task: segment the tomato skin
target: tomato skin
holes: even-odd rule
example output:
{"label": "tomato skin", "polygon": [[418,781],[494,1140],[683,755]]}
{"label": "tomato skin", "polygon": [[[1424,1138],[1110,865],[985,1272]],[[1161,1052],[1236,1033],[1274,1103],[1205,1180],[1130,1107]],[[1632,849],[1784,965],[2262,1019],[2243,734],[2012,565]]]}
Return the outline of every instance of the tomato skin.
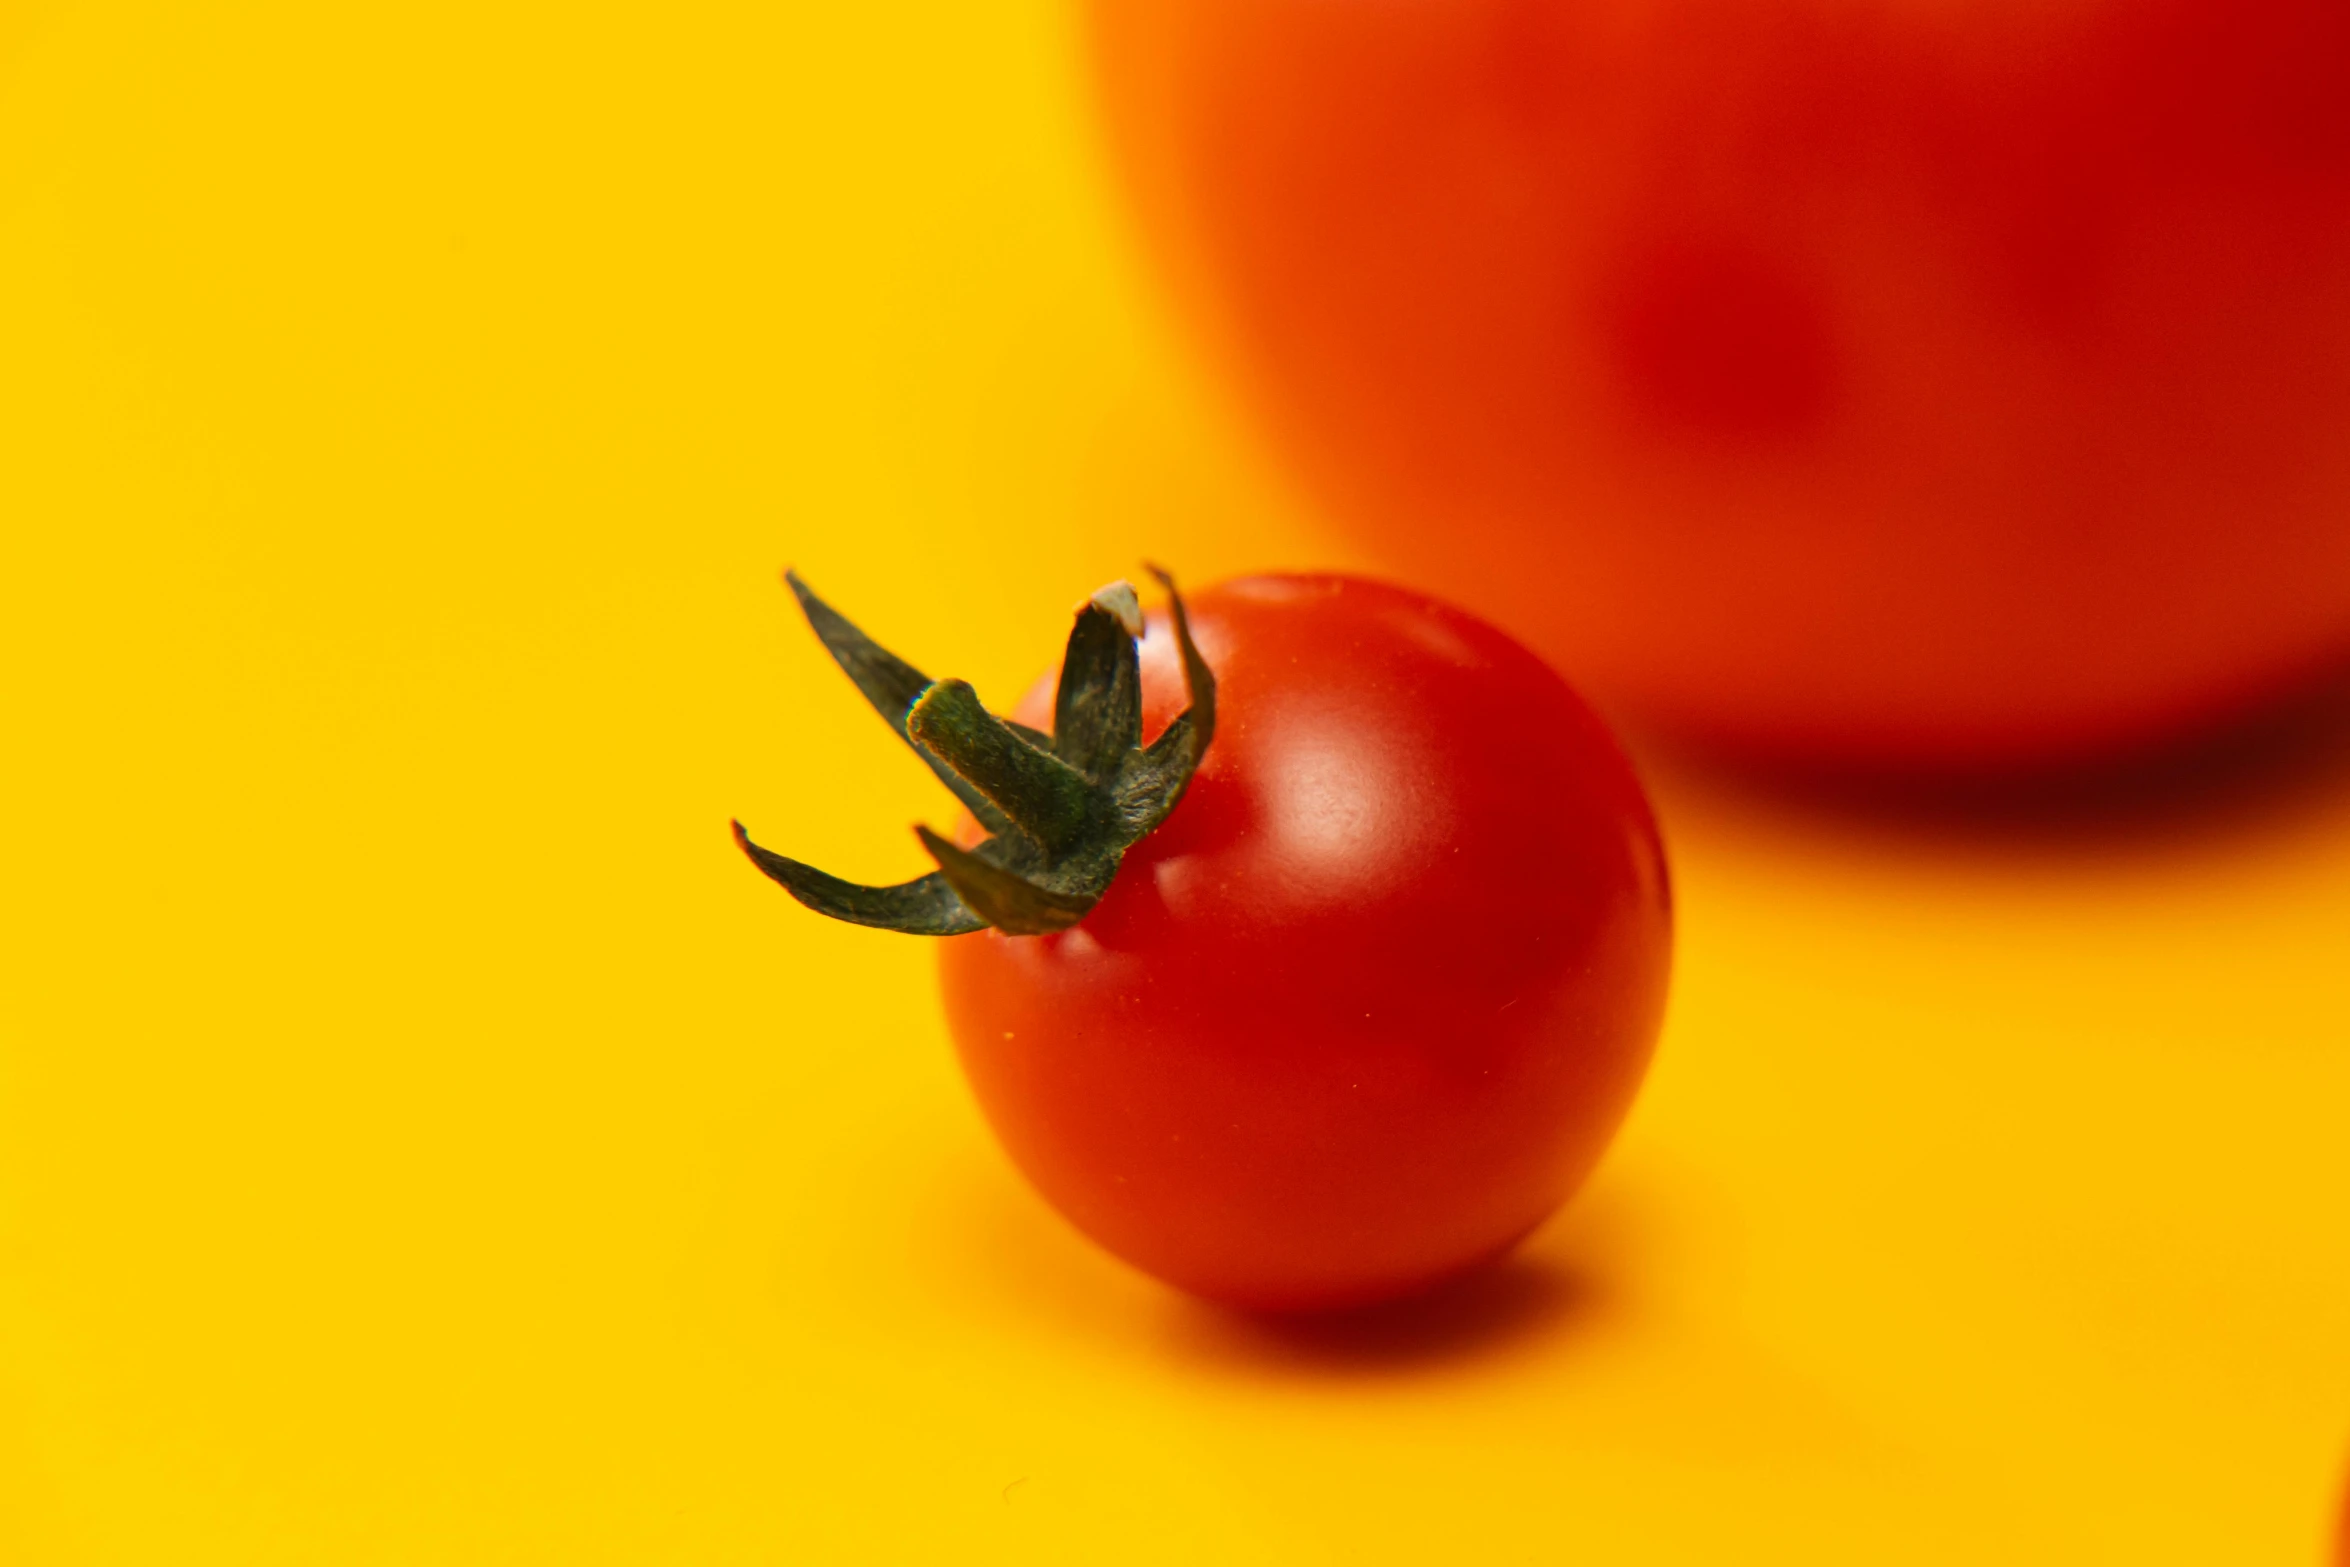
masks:
{"label": "tomato skin", "polygon": [[[1337,576],[1244,578],[1189,597],[1195,636],[1218,677],[1220,720],[1205,763],[1167,824],[1131,851],[1106,897],[1075,929],[1014,938],[992,930],[943,942],[940,975],[952,1035],[981,1106],[1016,1164],[1077,1227],[1135,1266],[1194,1293],[1247,1307],[1289,1311],[1344,1306],[1413,1292],[1507,1249],[1569,1195],[1600,1155],[1638,1088],[1662,1014],[1671,919],[1661,846],[1639,785],[1604,726],[1552,670],[1486,624],[1401,588]],[[1147,734],[1182,707],[1181,676],[1161,621],[1142,644]],[[1050,717],[1045,687],[1018,714],[1031,723]]]}
{"label": "tomato skin", "polygon": [[2334,0],[1389,0],[1092,0],[1103,102],[1157,248],[1274,430],[1339,518],[1399,569],[1521,634],[1612,709],[1705,743],[1794,763],[1966,774],[2088,761],[2210,727],[2350,659],[2350,11]]}

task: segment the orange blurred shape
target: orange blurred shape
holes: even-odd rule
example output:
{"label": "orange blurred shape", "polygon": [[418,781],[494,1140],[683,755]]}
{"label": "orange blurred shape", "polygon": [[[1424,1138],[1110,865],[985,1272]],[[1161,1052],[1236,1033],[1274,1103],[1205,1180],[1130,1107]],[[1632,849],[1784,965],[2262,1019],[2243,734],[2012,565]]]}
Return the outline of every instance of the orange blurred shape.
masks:
{"label": "orange blurred shape", "polygon": [[1832,1],[1410,0],[1370,7],[1287,0],[1096,0],[1093,35],[1108,114],[1158,250],[1272,428],[1336,514],[1396,568],[1503,621],[1620,711],[1713,747],[1800,764],[1978,775],[2109,757],[2201,731],[2324,676],[2350,649],[2350,102],[2350,15],[2334,0],[2095,0],[1858,8]]}

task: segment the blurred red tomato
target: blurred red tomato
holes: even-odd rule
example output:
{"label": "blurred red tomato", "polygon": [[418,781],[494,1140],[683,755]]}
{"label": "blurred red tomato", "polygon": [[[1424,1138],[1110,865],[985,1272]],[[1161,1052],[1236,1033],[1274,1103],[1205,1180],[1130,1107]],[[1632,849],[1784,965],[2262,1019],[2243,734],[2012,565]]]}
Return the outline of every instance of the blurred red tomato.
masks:
{"label": "blurred red tomato", "polygon": [[2333,0],[1091,0],[1107,108],[1157,242],[1325,499],[1391,563],[1504,621],[1619,710],[1715,743],[1795,760],[1970,771],[2084,759],[2182,734],[2312,678],[2350,651],[2350,7]]}

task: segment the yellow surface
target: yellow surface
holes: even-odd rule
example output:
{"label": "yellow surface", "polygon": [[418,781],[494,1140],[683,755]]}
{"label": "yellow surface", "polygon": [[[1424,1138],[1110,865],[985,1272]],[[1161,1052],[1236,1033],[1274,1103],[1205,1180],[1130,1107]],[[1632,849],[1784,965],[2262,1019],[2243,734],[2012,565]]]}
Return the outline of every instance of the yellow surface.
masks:
{"label": "yellow surface", "polygon": [[2314,1563],[2350,1444],[2350,769],[2311,760],[2093,832],[1866,828],[1664,779],[1684,916],[1679,986],[1658,1073],[1603,1176],[1515,1267],[1443,1307],[1342,1331],[1281,1335],[1196,1308],[1094,1255],[1024,1192],[991,1147],[953,1072],[920,944],[822,924],[751,874],[724,838],[730,812],[830,867],[880,878],[921,864],[906,824],[946,809],[795,624],[773,572],[789,560],[914,657],[1006,697],[1052,654],[1068,604],[1148,551],[1191,576],[1343,558],[1239,435],[1151,301],[1098,166],[1065,17],[1043,2],[945,8],[61,3],[0,13],[0,632],[7,878],[0,998],[0,1560],[12,1564],[1050,1562]]}

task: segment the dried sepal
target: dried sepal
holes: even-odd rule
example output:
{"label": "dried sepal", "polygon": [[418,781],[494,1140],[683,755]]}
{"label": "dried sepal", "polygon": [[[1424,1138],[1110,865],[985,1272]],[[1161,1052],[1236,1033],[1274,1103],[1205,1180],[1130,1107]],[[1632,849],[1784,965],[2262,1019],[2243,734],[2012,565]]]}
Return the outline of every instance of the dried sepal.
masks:
{"label": "dried sepal", "polygon": [[786,570],[785,579],[816,636],[867,701],[916,752],[982,825],[992,832],[1002,832],[1008,825],[994,807],[936,756],[916,745],[907,727],[911,707],[932,683],[928,676],[879,645],[809,589],[795,572]]}
{"label": "dried sepal", "polygon": [[787,578],[815,633],[868,700],[919,753],[989,834],[968,849],[922,826],[915,830],[940,870],[894,888],[848,882],[758,846],[735,824],[735,838],[756,865],[806,906],[832,917],[913,934],[950,935],[992,926],[1013,934],[1043,934],[1075,925],[1109,888],[1125,851],[1159,825],[1179,801],[1214,735],[1216,682],[1191,635],[1187,614],[1170,574],[1153,565],[1150,572],[1167,589],[1190,705],[1146,748],[1142,746],[1138,641],[1144,625],[1131,585],[1114,583],[1080,606],[1068,641],[1055,703],[1055,731],[1051,736],[988,713],[971,686],[959,680],[933,681],[877,644],[788,573]]}
{"label": "dried sepal", "polygon": [[851,883],[761,847],[751,841],[739,822],[731,823],[735,840],[756,865],[807,907],[837,920],[917,934],[944,935],[961,934],[984,928],[986,924],[959,900],[948,878],[938,871],[896,886],[874,887]]}
{"label": "dried sepal", "polygon": [[[1124,606],[1105,606],[1099,594],[1079,609],[1067,646],[1056,695],[1053,746],[1060,758],[1091,777],[1115,770],[1126,753],[1138,745],[1141,725],[1141,697],[1136,634],[1117,611]],[[1133,590],[1121,582],[1128,598]]]}
{"label": "dried sepal", "polygon": [[1042,934],[1071,927],[1091,908],[1096,898],[1058,891],[1002,866],[978,853],[958,846],[926,826],[916,826],[918,838],[940,867],[939,873],[967,909],[981,921],[1012,934]]}

